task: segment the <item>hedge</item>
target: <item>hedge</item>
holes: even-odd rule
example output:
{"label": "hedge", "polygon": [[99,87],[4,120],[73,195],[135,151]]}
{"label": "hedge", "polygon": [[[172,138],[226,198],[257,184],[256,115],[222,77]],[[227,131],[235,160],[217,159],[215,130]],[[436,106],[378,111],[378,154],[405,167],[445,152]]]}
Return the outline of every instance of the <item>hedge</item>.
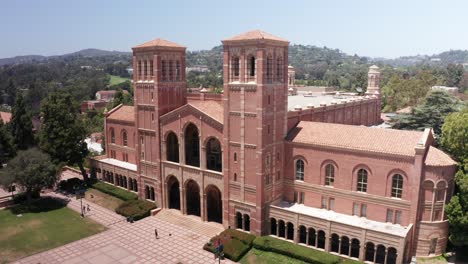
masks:
{"label": "hedge", "polygon": [[138,198],[137,194],[131,192],[109,184],[100,181],[95,183],[92,186],[92,188],[96,189],[102,192],[118,198],[125,201],[137,200]]}
{"label": "hedge", "polygon": [[115,212],[126,217],[131,218],[135,221],[139,220],[146,217],[150,215],[151,210],[156,208],[155,204],[151,202],[142,200],[131,200],[123,203],[118,207],[116,208]]}
{"label": "hedge", "polygon": [[223,251],[225,256],[226,257],[236,262],[238,261],[251,249],[255,235],[250,234],[233,229],[227,229],[222,232],[218,235],[212,238],[209,243],[206,243],[203,248],[208,251],[214,253],[215,249],[214,244],[215,242],[219,241],[225,246]]}
{"label": "hedge", "polygon": [[77,188],[84,185],[84,181],[76,177],[66,180],[64,180],[60,181],[58,185],[60,190],[67,191],[65,192],[73,193],[75,192],[75,188]]}
{"label": "hedge", "polygon": [[292,257],[309,263],[316,264],[334,264],[340,262],[340,257],[331,254],[295,244],[288,241],[281,240],[273,237],[264,236],[262,237],[257,237],[253,242],[253,247],[260,250],[273,252]]}

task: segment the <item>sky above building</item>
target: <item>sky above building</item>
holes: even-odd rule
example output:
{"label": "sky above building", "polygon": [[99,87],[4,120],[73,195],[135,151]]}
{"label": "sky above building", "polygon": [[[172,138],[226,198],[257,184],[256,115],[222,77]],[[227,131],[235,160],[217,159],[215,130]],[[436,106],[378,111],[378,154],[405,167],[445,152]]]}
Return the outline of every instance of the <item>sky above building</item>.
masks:
{"label": "sky above building", "polygon": [[155,38],[164,38],[186,46],[190,50],[208,49],[221,44],[221,40],[246,31],[260,29],[289,40],[291,43],[336,48],[350,54],[365,56],[393,58],[400,56],[423,54],[433,54],[452,49],[468,49],[467,19],[468,1],[460,0],[394,0],[390,1],[338,0],[317,1],[313,0],[267,1],[244,0],[232,1],[207,0],[189,1],[178,0],[164,1],[134,1],[86,0],[74,1],[52,0],[20,0],[16,1],[2,1],[0,5],[0,58],[31,54],[48,55],[58,55],[88,48],[125,51],[130,51],[132,47]]}

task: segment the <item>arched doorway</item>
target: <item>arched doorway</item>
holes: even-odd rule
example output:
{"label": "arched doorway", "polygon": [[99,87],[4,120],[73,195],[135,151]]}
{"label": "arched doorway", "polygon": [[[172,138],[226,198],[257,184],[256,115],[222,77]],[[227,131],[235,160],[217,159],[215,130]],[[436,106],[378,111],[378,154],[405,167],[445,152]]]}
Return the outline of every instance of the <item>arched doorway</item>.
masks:
{"label": "arched doorway", "polygon": [[187,214],[189,215],[193,215],[200,216],[200,189],[198,185],[195,181],[191,180],[189,180],[186,185],[186,196]]}
{"label": "arched doorway", "polygon": [[302,225],[300,226],[299,227],[299,243],[303,243],[306,244],[307,240],[306,242],[307,236],[306,227]]}
{"label": "arched doorway", "polygon": [[167,185],[168,187],[169,208],[174,209],[180,210],[180,188],[179,183],[176,177],[172,176],[171,176],[169,180]]}
{"label": "arched doorway", "polygon": [[270,234],[273,235],[277,235],[277,223],[275,218],[270,218],[270,223],[271,229]]}
{"label": "arched doorway", "polygon": [[309,228],[308,231],[309,235],[307,243],[308,245],[313,246],[315,247],[316,245],[316,232],[314,228]]}
{"label": "arched doorway", "polygon": [[331,241],[331,252],[334,252],[339,253],[339,236],[336,234],[332,234]]}
{"label": "arched doorway", "polygon": [[368,242],[367,244],[366,242],[365,260],[365,261],[369,261],[373,262],[374,261],[375,249],[374,244],[372,242]]}
{"label": "arched doorway", "polygon": [[278,223],[279,227],[278,236],[281,237],[285,238],[285,224],[283,220],[279,220]]}
{"label": "arched doorway", "polygon": [[359,258],[360,246],[360,241],[357,239],[352,239],[351,246],[351,257]]}
{"label": "arched doorway", "polygon": [[325,243],[326,239],[325,236],[325,232],[321,230],[319,230],[318,233],[317,243],[317,247],[320,248],[325,249]]}
{"label": "arched doorway", "polygon": [[385,246],[381,245],[378,245],[377,248],[376,254],[376,258],[375,263],[384,264],[385,262],[386,253],[385,250]]}
{"label": "arched doorway", "polygon": [[285,239],[294,240],[294,225],[292,223],[288,222],[287,225],[287,238]]}
{"label": "arched doorway", "polygon": [[208,221],[222,223],[222,203],[221,194],[220,190],[216,187],[212,185],[211,185],[206,188],[206,196],[207,202],[206,200],[207,209],[206,207],[207,217]]}
{"label": "arched doorway", "polygon": [[389,264],[394,264],[396,263],[397,255],[397,250],[395,248],[391,247],[389,247],[387,253],[387,259],[386,263]]}
{"label": "arched doorway", "polygon": [[212,138],[207,142],[206,147],[206,163],[207,169],[221,172],[222,170],[221,144],[216,138]]}
{"label": "arched doorway", "polygon": [[341,245],[340,254],[342,254],[347,256],[349,255],[350,241],[348,237],[344,236],[341,239]]}
{"label": "arched doorway", "polygon": [[175,133],[174,132],[170,132],[167,137],[166,140],[166,157],[168,161],[177,162],[178,164],[179,160],[179,150],[178,139]]}
{"label": "arched doorway", "polygon": [[187,165],[198,167],[200,166],[199,139],[199,133],[197,127],[193,124],[189,124],[185,130],[185,156],[186,160],[185,161]]}

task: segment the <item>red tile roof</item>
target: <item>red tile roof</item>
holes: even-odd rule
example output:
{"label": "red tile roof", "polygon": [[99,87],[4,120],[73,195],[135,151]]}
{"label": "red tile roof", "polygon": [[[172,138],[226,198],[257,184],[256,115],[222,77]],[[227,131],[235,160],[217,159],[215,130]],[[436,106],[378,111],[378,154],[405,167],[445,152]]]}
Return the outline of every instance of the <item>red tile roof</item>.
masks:
{"label": "red tile roof", "polygon": [[425,160],[425,165],[430,166],[448,166],[457,165],[457,164],[449,155],[438,149],[432,146],[430,146]]}
{"label": "red tile roof", "polygon": [[134,122],[135,120],[134,111],[134,107],[132,106],[127,106],[123,105],[115,109],[115,108],[108,113],[110,113],[107,117],[108,120],[127,121],[130,122]]}
{"label": "red tile roof", "polygon": [[188,104],[199,110],[222,124],[223,124],[224,118],[224,112],[223,105],[220,103],[215,101],[211,101],[207,100],[209,101],[193,101],[189,103]]}
{"label": "red tile roof", "polygon": [[331,147],[350,150],[357,150],[376,153],[391,154],[414,157],[415,153],[415,148],[417,144],[423,136],[423,132],[415,131],[410,131],[376,128],[372,128],[360,126],[301,121],[288,135],[288,140],[295,143],[301,143],[319,146]]}
{"label": "red tile roof", "polygon": [[158,38],[153,40],[152,40],[136,46],[134,48],[153,47],[153,46],[164,47],[170,47],[185,48],[185,47],[176,43],[166,40]]}
{"label": "red tile roof", "polygon": [[265,40],[271,40],[284,42],[288,42],[287,40],[273,35],[269,33],[259,30],[254,30],[252,31],[246,32],[235,36],[224,40],[225,41],[230,41],[249,40],[260,40],[264,39]]}
{"label": "red tile roof", "polygon": [[9,123],[11,120],[12,114],[8,112],[0,112],[0,119],[3,120],[4,123]]}

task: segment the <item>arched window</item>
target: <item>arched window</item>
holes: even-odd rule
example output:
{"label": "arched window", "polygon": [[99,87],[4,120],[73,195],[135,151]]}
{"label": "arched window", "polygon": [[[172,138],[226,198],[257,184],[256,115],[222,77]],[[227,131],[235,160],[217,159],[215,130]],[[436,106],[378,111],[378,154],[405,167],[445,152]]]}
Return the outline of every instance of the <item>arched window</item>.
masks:
{"label": "arched window", "polygon": [[296,175],[295,179],[303,181],[304,179],[304,162],[300,159],[296,161]]}
{"label": "arched window", "polygon": [[367,192],[367,178],[368,174],[367,170],[363,169],[359,169],[358,171],[357,186],[357,191],[362,192]]}
{"label": "arched window", "polygon": [[207,142],[206,151],[207,165],[207,169],[221,172],[222,170],[222,166],[221,147],[220,143],[216,138],[212,138]]}
{"label": "arched window", "polygon": [[233,79],[237,80],[239,76],[240,70],[240,61],[239,57],[233,57],[232,60],[231,65],[232,71],[232,75]]}
{"label": "arched window", "polygon": [[128,146],[127,133],[124,129],[122,133],[123,146]]}
{"label": "arched window", "polygon": [[237,154],[238,153],[234,152],[234,157],[233,157],[235,162],[237,162]]}
{"label": "arched window", "polygon": [[266,72],[267,82],[270,83],[272,82],[273,78],[273,59],[271,55],[270,54],[267,58],[267,63],[266,68],[267,66]]}
{"label": "arched window", "polygon": [[168,78],[169,81],[174,81],[173,76],[174,78],[173,71],[173,62],[174,61],[170,60],[168,66],[169,77]]}
{"label": "arched window", "polygon": [[276,75],[277,81],[282,82],[283,80],[283,62],[282,57],[278,57],[277,60],[276,71]]}
{"label": "arched window", "polygon": [[403,187],[403,176],[399,174],[395,174],[392,178],[392,187],[391,196],[396,198],[400,198],[402,197]]}
{"label": "arched window", "polygon": [[234,181],[237,181],[237,173],[234,173]]}
{"label": "arched window", "polygon": [[162,81],[166,81],[167,79],[167,74],[166,76],[167,71],[167,67],[166,62],[167,61],[163,60],[161,62],[161,73]]}
{"label": "arched window", "polygon": [[181,79],[181,65],[180,61],[176,61],[176,81],[180,81]]}
{"label": "arched window", "polygon": [[145,59],[144,64],[144,75],[146,79],[148,67],[147,66],[147,62]]}
{"label": "arched window", "polygon": [[111,143],[115,143],[115,132],[113,128],[110,129]]}
{"label": "arched window", "polygon": [[170,132],[167,137],[166,142],[166,153],[167,157],[166,157],[168,161],[177,162],[179,162],[179,152],[178,139],[174,132]]}
{"label": "arched window", "polygon": [[331,164],[327,164],[325,168],[325,185],[328,186],[333,186],[334,184],[335,171],[335,167]]}
{"label": "arched window", "polygon": [[200,166],[199,143],[199,135],[197,127],[193,124],[189,124],[185,130],[185,160],[187,165],[198,167]]}

